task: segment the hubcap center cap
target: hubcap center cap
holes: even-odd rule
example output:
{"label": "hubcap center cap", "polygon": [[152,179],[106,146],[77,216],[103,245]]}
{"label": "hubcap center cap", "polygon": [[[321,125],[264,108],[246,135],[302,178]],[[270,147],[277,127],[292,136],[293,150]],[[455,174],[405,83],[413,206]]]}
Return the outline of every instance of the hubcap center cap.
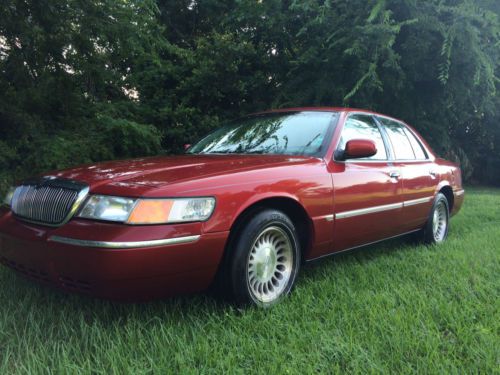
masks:
{"label": "hubcap center cap", "polygon": [[274,273],[276,266],[276,253],[270,246],[266,246],[260,248],[255,257],[256,259],[256,273],[258,278],[262,281],[267,281],[271,279],[271,277]]}

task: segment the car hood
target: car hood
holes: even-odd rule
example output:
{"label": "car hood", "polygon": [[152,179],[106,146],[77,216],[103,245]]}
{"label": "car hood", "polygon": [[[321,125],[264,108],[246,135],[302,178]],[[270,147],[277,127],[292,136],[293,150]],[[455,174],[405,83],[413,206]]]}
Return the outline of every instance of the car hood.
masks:
{"label": "car hood", "polygon": [[181,156],[167,156],[105,162],[87,165],[60,171],[49,173],[47,175],[80,181],[88,184],[92,191],[108,193],[114,190],[130,196],[139,196],[152,189],[180,183],[241,172],[275,167],[279,166],[318,162],[317,158],[298,156],[274,155],[183,155]]}

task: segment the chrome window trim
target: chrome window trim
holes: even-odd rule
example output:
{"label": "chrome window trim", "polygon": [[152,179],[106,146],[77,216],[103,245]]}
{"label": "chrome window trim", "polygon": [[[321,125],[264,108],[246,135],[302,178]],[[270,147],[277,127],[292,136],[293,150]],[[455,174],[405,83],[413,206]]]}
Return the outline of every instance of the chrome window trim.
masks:
{"label": "chrome window trim", "polygon": [[412,160],[407,159],[403,160],[404,159],[398,160],[394,159],[388,160],[376,160],[354,159],[347,159],[349,160],[341,161],[337,161],[336,159],[336,162],[341,163],[348,163],[352,162],[359,163],[363,162],[366,163],[366,162],[371,163],[375,162],[382,163],[388,163],[392,164],[399,163],[408,164],[412,164],[423,163],[421,164],[432,162],[432,160],[430,159],[425,159]]}
{"label": "chrome window trim", "polygon": [[430,196],[430,197],[421,198],[412,200],[408,200],[400,203],[396,203],[384,205],[370,207],[348,211],[346,211],[335,214],[335,219],[341,219],[354,217],[374,213],[376,213],[393,210],[405,207],[411,206],[428,203],[432,201],[434,197]]}
{"label": "chrome window trim", "polygon": [[98,241],[77,239],[53,235],[54,236],[49,237],[48,241],[56,242],[68,245],[96,248],[119,249],[141,248],[146,247],[154,247],[168,245],[196,242],[200,237],[200,235],[196,235],[181,237],[162,239],[141,241],[119,242]]}
{"label": "chrome window trim", "polygon": [[432,162],[432,160],[428,159],[396,159],[391,161],[391,162],[396,163],[412,164],[419,163],[425,163]]}

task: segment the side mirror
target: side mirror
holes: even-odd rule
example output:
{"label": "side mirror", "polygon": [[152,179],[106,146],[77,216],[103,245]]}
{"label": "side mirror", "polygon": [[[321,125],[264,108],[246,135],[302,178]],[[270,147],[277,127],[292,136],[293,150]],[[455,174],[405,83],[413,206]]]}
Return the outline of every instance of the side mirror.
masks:
{"label": "side mirror", "polygon": [[191,144],[184,144],[183,149],[184,147],[184,151],[187,151],[191,146]]}
{"label": "side mirror", "polygon": [[371,157],[377,153],[377,149],[375,144],[372,140],[354,139],[347,142],[343,156],[343,159],[354,159]]}

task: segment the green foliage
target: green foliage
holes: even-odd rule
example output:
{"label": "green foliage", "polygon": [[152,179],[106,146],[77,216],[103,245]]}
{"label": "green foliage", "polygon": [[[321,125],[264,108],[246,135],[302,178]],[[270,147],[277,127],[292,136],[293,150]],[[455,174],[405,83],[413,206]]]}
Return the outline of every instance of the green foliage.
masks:
{"label": "green foliage", "polygon": [[500,130],[500,8],[497,0],[402,0],[266,0],[206,0],[202,1],[106,0],[4,0],[0,12],[0,191],[12,180],[45,170],[98,160],[159,153],[160,148],[168,152],[181,152],[183,143],[191,143],[226,120],[251,112],[277,107],[308,105],[340,105],[369,108],[407,120],[419,130],[439,153],[461,162],[469,179],[493,183],[491,175],[498,174]]}
{"label": "green foliage", "polygon": [[31,168],[35,171],[42,171],[53,170],[70,167],[76,164],[90,163],[95,161],[146,155],[153,155],[160,152],[161,134],[154,126],[138,124],[132,121],[121,119],[116,119],[106,116],[99,116],[98,122],[91,127],[83,126],[80,130],[71,132],[63,131],[53,136],[32,141],[25,145],[27,157],[24,161],[19,161],[24,168]]}
{"label": "green foliage", "polygon": [[121,2],[111,1],[13,1],[4,2],[0,10],[0,118],[0,189],[20,178],[45,171],[98,160],[157,153],[160,149],[161,135],[157,129],[145,123],[140,116],[135,115],[137,103],[126,95],[126,90],[133,90],[132,70],[144,59],[154,60],[156,51],[151,34],[158,30],[155,16],[156,4],[150,1]]}
{"label": "green foliage", "polygon": [[129,156],[153,155],[157,153],[161,150],[161,134],[159,130],[152,125],[144,125],[123,119],[114,119],[107,116],[103,116],[99,118],[100,123],[96,130],[100,143],[106,147],[102,149],[102,153],[108,160],[114,157],[121,158]]}

